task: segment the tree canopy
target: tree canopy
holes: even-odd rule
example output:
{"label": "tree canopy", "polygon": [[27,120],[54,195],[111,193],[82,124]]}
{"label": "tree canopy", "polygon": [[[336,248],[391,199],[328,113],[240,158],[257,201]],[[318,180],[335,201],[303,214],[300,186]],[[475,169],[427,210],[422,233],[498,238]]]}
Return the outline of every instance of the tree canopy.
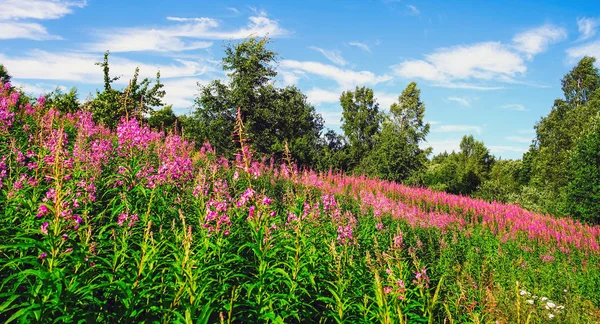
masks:
{"label": "tree canopy", "polygon": [[281,157],[286,141],[294,157],[300,164],[309,165],[315,164],[323,122],[322,118],[308,102],[305,95],[297,88],[292,86],[281,88],[275,86],[273,80],[277,74],[273,67],[278,55],[268,47],[269,42],[267,38],[251,38],[240,43],[228,45],[225,50],[225,56],[222,61],[223,67],[229,78],[227,83],[217,80],[205,86],[200,86],[200,93],[195,102],[196,108],[186,127],[200,143],[206,140],[210,141],[219,153],[230,156],[236,151],[231,136],[234,130],[236,113],[239,108],[251,140],[251,145],[257,152]]}

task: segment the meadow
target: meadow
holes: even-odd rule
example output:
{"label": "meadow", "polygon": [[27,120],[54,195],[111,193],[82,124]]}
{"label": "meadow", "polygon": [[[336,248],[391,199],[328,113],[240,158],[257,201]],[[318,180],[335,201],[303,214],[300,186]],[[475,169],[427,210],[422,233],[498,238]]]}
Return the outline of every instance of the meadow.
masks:
{"label": "meadow", "polygon": [[239,150],[234,160],[223,159],[207,142],[199,150],[181,134],[152,130],[143,121],[129,116],[120,119],[115,131],[94,123],[90,112],[61,113],[54,107],[46,105],[43,96],[35,104],[19,104],[19,93],[5,83],[0,93],[0,316],[3,323],[70,322],[145,323],[236,323],[241,322],[306,323],[592,323],[600,321],[600,226],[587,225],[578,221],[531,212],[514,205],[491,202],[366,177],[333,172],[316,172],[296,167],[288,152],[282,162],[253,154],[240,117],[232,131]]}

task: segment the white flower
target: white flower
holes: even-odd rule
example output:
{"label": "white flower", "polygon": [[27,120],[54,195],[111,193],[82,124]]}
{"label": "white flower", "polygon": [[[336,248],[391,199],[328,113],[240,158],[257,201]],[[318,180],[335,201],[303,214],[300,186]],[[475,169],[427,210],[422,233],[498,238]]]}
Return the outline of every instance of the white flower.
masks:
{"label": "white flower", "polygon": [[535,295],[534,294],[533,299],[537,299],[538,297],[539,296]]}
{"label": "white flower", "polygon": [[521,290],[520,293],[521,296],[523,296],[527,294],[527,291],[523,290]]}
{"label": "white flower", "polygon": [[552,302],[548,302],[546,306],[550,308],[553,308],[557,305]]}
{"label": "white flower", "polygon": [[561,305],[557,306],[558,307],[556,308],[561,310],[565,308],[565,306]]}
{"label": "white flower", "polygon": [[549,319],[555,318],[554,317],[554,315],[550,313],[551,314],[548,314]]}
{"label": "white flower", "polygon": [[547,297],[543,297],[542,296],[541,301],[546,301],[549,299]]}
{"label": "white flower", "polygon": [[529,304],[534,304],[534,301],[532,300],[527,300],[526,302]]}

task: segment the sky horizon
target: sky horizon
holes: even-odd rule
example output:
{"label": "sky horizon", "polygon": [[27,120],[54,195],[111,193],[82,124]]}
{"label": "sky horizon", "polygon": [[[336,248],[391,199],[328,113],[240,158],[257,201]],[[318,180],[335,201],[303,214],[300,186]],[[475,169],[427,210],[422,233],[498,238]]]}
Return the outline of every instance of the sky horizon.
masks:
{"label": "sky horizon", "polygon": [[600,5],[577,0],[566,4],[556,1],[507,1],[500,3],[380,0],[362,1],[311,1],[296,2],[262,1],[251,3],[240,1],[144,1],[118,1],[0,0],[0,61],[13,77],[13,83],[34,96],[57,88],[77,87],[81,101],[102,87],[102,69],[93,63],[101,61],[105,51],[110,50],[111,75],[122,76],[117,85],[124,88],[138,65],[142,77],[154,77],[158,69],[167,94],[164,103],[173,104],[176,114],[189,113],[198,89],[196,85],[227,78],[220,65],[224,44],[240,41],[249,36],[269,36],[272,40],[270,47],[281,56],[276,64],[278,86],[297,85],[326,121],[325,126],[339,132],[341,109],[339,98],[342,92],[361,85],[373,88],[381,110],[387,110],[410,81],[417,81],[426,109],[426,120],[432,124],[427,140],[435,153],[456,150],[463,135],[471,134],[486,145],[496,157],[518,159],[527,150],[535,134],[534,124],[550,112],[554,99],[562,97],[560,80],[584,55],[600,57],[600,15],[589,15],[600,10]]}

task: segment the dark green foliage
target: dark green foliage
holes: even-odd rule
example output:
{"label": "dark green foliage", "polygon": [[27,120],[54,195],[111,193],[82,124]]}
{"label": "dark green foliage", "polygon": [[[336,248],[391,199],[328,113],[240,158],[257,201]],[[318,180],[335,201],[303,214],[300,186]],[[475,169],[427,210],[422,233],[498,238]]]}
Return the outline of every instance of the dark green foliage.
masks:
{"label": "dark green foliage", "polygon": [[494,162],[490,172],[489,173],[489,179],[483,181],[474,195],[477,197],[490,201],[494,200],[500,202],[507,203],[511,201],[512,195],[518,194],[525,183],[521,182],[521,177],[523,166],[523,162],[519,160],[499,160]]}
{"label": "dark green foliage", "polygon": [[332,130],[328,130],[321,139],[319,157],[315,169],[322,171],[334,170],[335,171],[347,171],[348,169],[349,155],[348,145],[343,135],[338,134]]}
{"label": "dark green foliage", "polygon": [[597,224],[600,224],[600,121],[597,117],[591,129],[587,133],[578,143],[571,158],[570,167],[571,180],[568,184],[566,194],[566,202],[569,213],[573,216],[585,221]]}
{"label": "dark green foliage", "polygon": [[236,113],[239,108],[254,150],[259,153],[281,158],[286,141],[293,156],[300,165],[314,165],[318,154],[318,143],[323,124],[322,118],[307,101],[305,96],[297,87],[276,88],[271,81],[277,75],[271,64],[276,63],[277,54],[268,48],[268,39],[251,38],[243,42],[227,46],[223,60],[223,69],[228,72],[229,84],[216,80],[205,86],[200,86],[200,93],[196,100],[196,109],[191,118],[187,119],[184,127],[188,135],[193,137],[198,144],[208,140],[219,153],[231,157],[238,145],[232,142]]}
{"label": "dark green foliage", "polygon": [[489,178],[490,171],[494,162],[494,158],[482,142],[475,140],[472,135],[464,136],[460,144],[461,151],[449,154],[445,153],[439,155],[433,158],[428,170],[424,177],[424,184],[432,188],[446,191],[452,193],[469,195],[476,191],[483,182]]}
{"label": "dark green foliage", "polygon": [[565,212],[564,199],[569,179],[569,164],[574,150],[583,133],[590,127],[592,119],[600,110],[600,105],[597,101],[600,97],[600,73],[594,65],[596,58],[584,57],[561,81],[564,99],[556,99],[550,113],[536,124],[536,137],[533,146],[524,158],[530,168],[524,176],[530,177],[530,184],[550,197],[550,206],[547,211],[556,214],[561,214]]}
{"label": "dark green foliage", "polygon": [[178,121],[178,117],[174,113],[172,109],[172,105],[167,105],[163,109],[151,111],[148,120],[148,125],[154,129],[158,129],[163,130],[167,132],[173,129],[177,125]]}
{"label": "dark green foliage", "polygon": [[46,95],[46,105],[50,107],[55,107],[60,111],[65,113],[74,112],[80,110],[81,106],[78,99],[77,89],[73,87],[68,93],[63,93],[61,89],[57,88],[52,92]]}
{"label": "dark green foliage", "polygon": [[0,64],[0,83],[5,83],[10,82],[11,78],[11,77],[8,73],[7,69],[3,66],[5,65]]}
{"label": "dark green foliage", "polygon": [[369,172],[383,179],[401,181],[424,171],[427,163],[427,155],[431,153],[431,148],[421,149],[420,145],[424,140],[429,131],[430,126],[424,122],[425,106],[420,99],[420,91],[415,82],[411,82],[398,98],[398,103],[393,103],[390,108],[390,112],[383,124],[382,130],[378,137],[372,154],[369,160],[372,164],[371,168],[375,172]]}
{"label": "dark green foliage", "polygon": [[151,87],[151,80],[147,78],[139,81],[139,68],[136,68],[133,77],[129,82],[128,86],[123,90],[116,90],[111,85],[120,78],[118,77],[111,77],[108,59],[109,55],[109,50],[104,55],[104,61],[95,64],[102,67],[104,76],[104,88],[102,92],[97,92],[96,97],[90,102],[86,103],[86,108],[92,112],[96,121],[104,124],[110,127],[115,127],[120,118],[128,116],[136,116],[140,117],[150,112],[155,108],[163,106],[162,98],[165,96],[164,86],[160,81],[160,72],[157,72],[154,83]]}
{"label": "dark green foliage", "polygon": [[343,110],[342,115],[342,129],[347,139],[348,139],[350,160],[350,169],[359,165],[362,159],[370,154],[375,145],[376,135],[381,131],[381,122],[383,118],[379,111],[379,104],[377,103],[372,89],[364,87],[356,87],[355,91],[349,91],[343,92],[340,98],[340,102]]}

